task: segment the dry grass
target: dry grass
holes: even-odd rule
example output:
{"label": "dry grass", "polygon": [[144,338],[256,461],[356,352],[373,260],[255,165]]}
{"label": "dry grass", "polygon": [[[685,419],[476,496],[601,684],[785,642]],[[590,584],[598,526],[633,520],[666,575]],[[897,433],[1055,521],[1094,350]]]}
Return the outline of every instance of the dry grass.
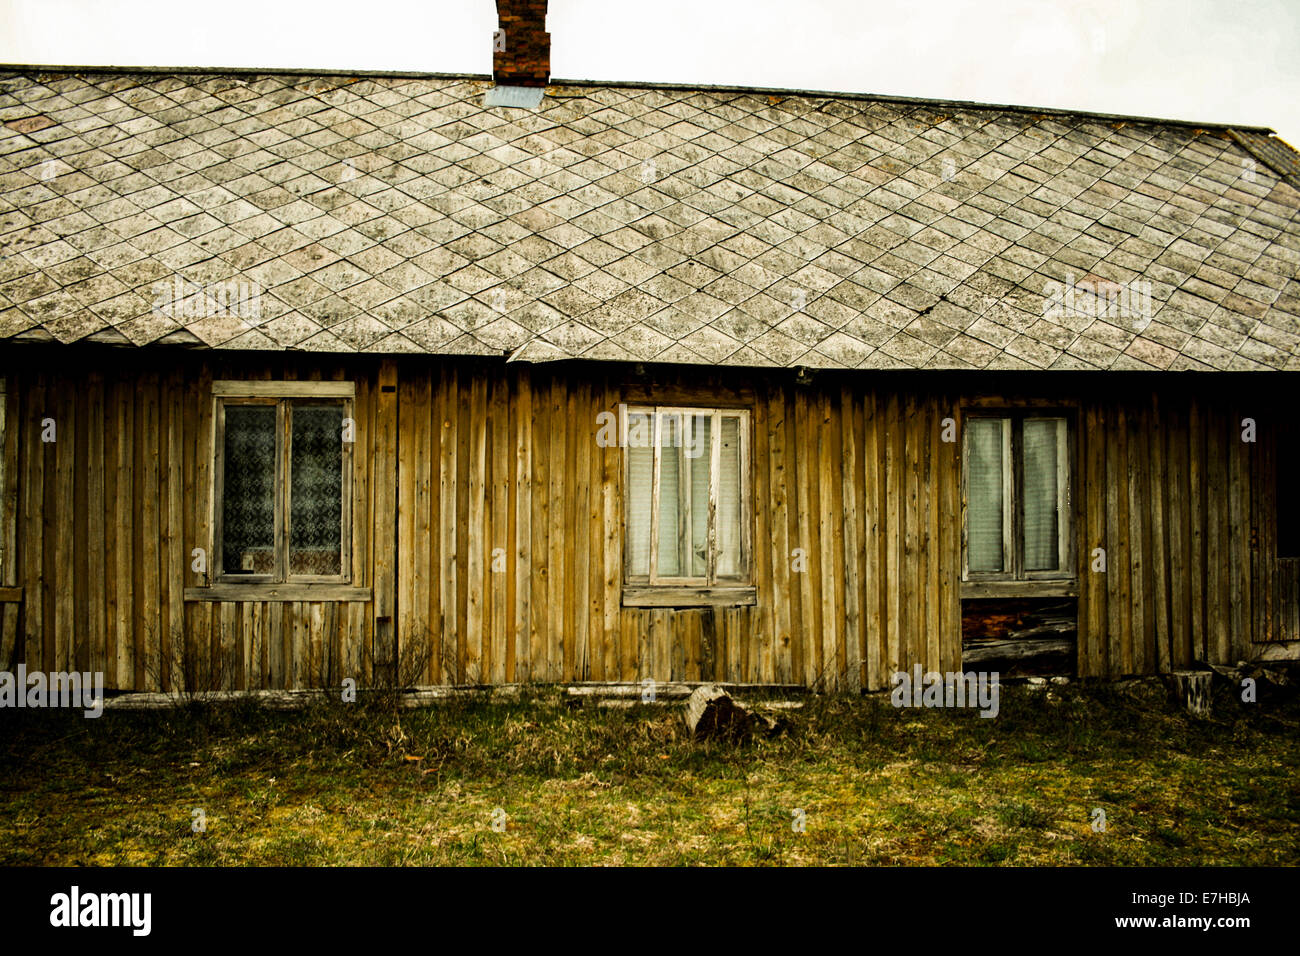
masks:
{"label": "dry grass", "polygon": [[[61,712],[0,711],[6,733],[0,756],[0,864],[178,865],[993,864],[1293,864],[1300,862],[1299,704],[1294,697],[1246,707],[1221,694],[1213,721],[1196,722],[1169,706],[1158,688],[1068,687],[1047,692],[1004,686],[1000,717],[982,720],[972,711],[895,710],[879,698],[814,698],[782,734],[738,749],[688,741],[675,707],[571,708],[545,690],[514,703],[457,702],[395,715],[392,710],[334,703],[287,714],[239,704],[164,712],[108,712],[96,721]],[[1089,826],[1098,806],[1107,814],[1105,833]],[[206,832],[190,829],[195,807],[206,814]],[[805,811],[806,832],[791,829],[795,809]],[[492,828],[497,807],[506,813],[503,833]]]}

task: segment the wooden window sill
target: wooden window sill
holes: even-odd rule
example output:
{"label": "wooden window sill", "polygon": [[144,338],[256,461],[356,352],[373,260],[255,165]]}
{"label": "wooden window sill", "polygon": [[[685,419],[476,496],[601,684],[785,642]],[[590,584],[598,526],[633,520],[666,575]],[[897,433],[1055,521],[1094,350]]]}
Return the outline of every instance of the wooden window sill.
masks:
{"label": "wooden window sill", "polygon": [[707,606],[724,607],[753,605],[757,603],[755,587],[696,587],[671,586],[625,586],[623,590],[622,603],[624,607],[661,607],[665,608]]}
{"label": "wooden window sill", "polygon": [[184,600],[192,602],[210,601],[227,602],[231,601],[250,602],[368,602],[372,600],[372,588],[335,584],[290,584],[218,584],[207,587],[184,588]]}
{"label": "wooden window sill", "polygon": [[1077,597],[1079,592],[1077,581],[1070,579],[1059,579],[1055,580],[992,580],[962,581],[961,586],[961,598],[1023,598],[1046,597]]}

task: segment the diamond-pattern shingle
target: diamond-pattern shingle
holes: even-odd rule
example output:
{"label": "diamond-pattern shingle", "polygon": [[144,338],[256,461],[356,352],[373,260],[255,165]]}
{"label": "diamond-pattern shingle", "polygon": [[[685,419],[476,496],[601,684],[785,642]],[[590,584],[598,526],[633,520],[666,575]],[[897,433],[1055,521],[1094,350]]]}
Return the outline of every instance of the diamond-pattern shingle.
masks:
{"label": "diamond-pattern shingle", "polygon": [[[450,77],[303,77],[267,75],[42,74],[0,73],[0,339],[188,344],[214,348],[495,354],[536,362],[571,358],[825,368],[1290,369],[1300,368],[1300,194],[1290,151],[1260,132],[845,96],[583,85],[552,86],[537,110],[484,107],[485,80]],[[1150,283],[1150,313],[1137,319],[1049,309],[1051,283]],[[253,282],[259,294],[254,313],[158,311],[159,288],[185,283],[194,288]]]}

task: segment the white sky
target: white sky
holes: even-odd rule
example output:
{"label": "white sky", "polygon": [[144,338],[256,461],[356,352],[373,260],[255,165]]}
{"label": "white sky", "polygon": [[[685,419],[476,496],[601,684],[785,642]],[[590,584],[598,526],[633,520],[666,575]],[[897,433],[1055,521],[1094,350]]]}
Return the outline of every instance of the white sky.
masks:
{"label": "white sky", "polygon": [[[703,0],[551,0],[552,74],[556,77],[822,89],[1066,108],[1273,127],[1289,142],[1300,146],[1300,0]],[[494,0],[219,0],[0,0],[0,63],[288,68],[489,73]]]}

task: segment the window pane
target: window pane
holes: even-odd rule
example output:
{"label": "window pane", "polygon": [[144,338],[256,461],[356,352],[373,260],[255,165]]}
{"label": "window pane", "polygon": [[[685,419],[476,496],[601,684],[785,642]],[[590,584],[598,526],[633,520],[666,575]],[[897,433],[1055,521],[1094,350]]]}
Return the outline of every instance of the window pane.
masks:
{"label": "window pane", "polygon": [[628,414],[627,453],[630,458],[626,507],[628,534],[628,574],[634,576],[644,576],[649,574],[652,478],[653,460],[651,417],[646,413],[632,412]]}
{"label": "window pane", "polygon": [[1003,493],[1003,437],[1005,424],[1003,419],[972,419],[967,423],[968,449],[968,475],[967,536],[968,566],[971,571],[1000,571],[1004,569],[1003,539],[1004,506]]}
{"label": "window pane", "polygon": [[741,475],[741,438],[740,417],[724,416],[721,420],[721,442],[717,524],[717,541],[719,549],[717,560],[717,575],[721,577],[736,576],[741,573],[741,506],[740,497]]}
{"label": "window pane", "polygon": [[274,507],[276,409],[270,405],[252,406],[226,405],[223,458],[222,547],[222,569],[224,573],[272,574],[274,570]]}
{"label": "window pane", "polygon": [[660,577],[673,577],[683,575],[682,538],[678,536],[686,531],[684,525],[678,521],[683,491],[681,485],[682,471],[681,466],[682,424],[680,415],[660,413],[660,470],[659,529],[657,572]]}
{"label": "window pane", "polygon": [[292,414],[289,557],[289,574],[341,575],[342,481],[342,431],[343,409],[341,404],[325,405],[293,404],[290,410]]}
{"label": "window pane", "polygon": [[1024,542],[1025,570],[1030,571],[1059,570],[1059,531],[1060,527],[1059,500],[1060,482],[1065,477],[1059,473],[1060,443],[1064,437],[1065,422],[1061,419],[1026,419],[1023,424],[1024,518]]}
{"label": "window pane", "polygon": [[712,414],[687,415],[687,440],[685,446],[685,456],[691,475],[690,491],[684,510],[689,516],[691,531],[691,576],[704,577],[707,573],[709,476],[711,464]]}

